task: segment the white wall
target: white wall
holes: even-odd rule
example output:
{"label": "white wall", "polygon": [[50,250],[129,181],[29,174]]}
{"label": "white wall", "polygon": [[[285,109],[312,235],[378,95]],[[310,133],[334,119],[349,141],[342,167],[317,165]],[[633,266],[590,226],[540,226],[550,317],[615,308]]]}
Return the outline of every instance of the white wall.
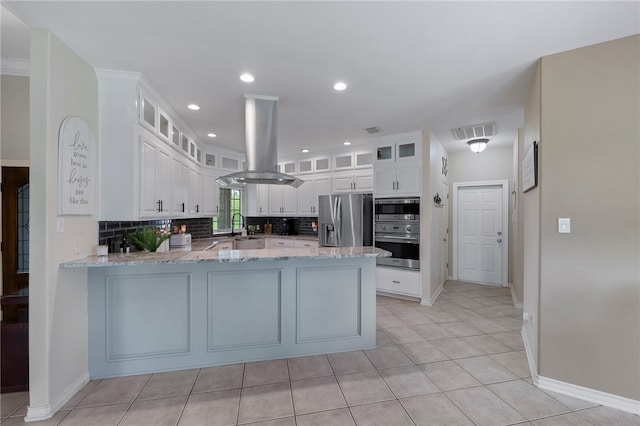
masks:
{"label": "white wall", "polygon": [[98,228],[97,215],[85,216],[64,216],[64,233],[56,233],[57,211],[58,136],[60,124],[68,115],[79,116],[88,122],[94,133],[98,136],[98,87],[94,69],[47,30],[31,30],[30,122],[30,189],[30,267],[30,337],[30,400],[26,420],[39,420],[51,416],[88,380],[87,335],[86,271],[64,271],[59,269],[60,263],[90,255],[97,240]]}
{"label": "white wall", "polygon": [[[448,274],[443,271],[442,264],[448,253],[444,253],[443,236],[443,223],[448,221],[448,217],[444,216],[446,210],[435,206],[433,199],[437,192],[442,199],[443,193],[443,183],[447,182],[447,178],[442,173],[442,157],[447,158],[447,153],[441,144],[432,133],[430,139],[430,157],[429,178],[428,185],[429,189],[423,198],[424,208],[429,208],[431,212],[428,224],[428,243],[430,246],[430,268],[429,275],[430,283],[429,296],[432,300],[436,297],[445,281],[448,279]],[[448,209],[448,200],[443,200]]]}
{"label": "white wall", "polygon": [[29,156],[29,78],[24,76],[0,75],[1,86],[0,97],[1,101],[0,114],[1,129],[0,136],[0,156],[3,165],[15,166],[13,165],[25,166],[28,164]]}

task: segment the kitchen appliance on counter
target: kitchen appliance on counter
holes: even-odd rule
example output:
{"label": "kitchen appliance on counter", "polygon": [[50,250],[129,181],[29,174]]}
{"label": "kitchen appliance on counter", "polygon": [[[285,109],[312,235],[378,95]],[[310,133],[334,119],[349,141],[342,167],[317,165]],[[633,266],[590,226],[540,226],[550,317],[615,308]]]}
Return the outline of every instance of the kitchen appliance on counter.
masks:
{"label": "kitchen appliance on counter", "polygon": [[373,194],[334,194],[330,195],[319,196],[318,236],[320,245],[333,247],[368,246],[373,246]]}
{"label": "kitchen appliance on counter", "polygon": [[191,234],[185,233],[180,233],[178,234],[172,234],[169,240],[169,245],[170,249],[174,250],[185,251],[191,251],[192,238]]}
{"label": "kitchen appliance on counter", "polygon": [[420,270],[420,198],[387,198],[375,200],[375,246],[391,252],[392,257],[377,257],[376,263],[380,265],[415,270]]}

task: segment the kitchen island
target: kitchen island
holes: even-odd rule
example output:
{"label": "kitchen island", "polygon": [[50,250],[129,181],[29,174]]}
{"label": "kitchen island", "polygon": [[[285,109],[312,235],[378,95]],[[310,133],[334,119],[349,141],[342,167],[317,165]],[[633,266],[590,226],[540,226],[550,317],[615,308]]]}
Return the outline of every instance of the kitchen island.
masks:
{"label": "kitchen island", "polygon": [[376,344],[375,305],[375,258],[390,254],[374,247],[312,248],[279,248],[275,249],[113,254],[101,257],[94,256],[62,264],[62,268],[88,268],[89,370],[91,379],[316,354],[374,348]]}

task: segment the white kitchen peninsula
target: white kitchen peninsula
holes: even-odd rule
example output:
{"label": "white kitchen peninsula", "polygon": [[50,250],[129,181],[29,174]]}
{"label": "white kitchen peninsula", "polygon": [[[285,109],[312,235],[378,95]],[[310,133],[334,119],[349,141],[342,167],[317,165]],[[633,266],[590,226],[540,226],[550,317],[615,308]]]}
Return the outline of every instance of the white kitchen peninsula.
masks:
{"label": "white kitchen peninsula", "polygon": [[376,344],[375,303],[376,292],[375,257],[390,254],[374,247],[335,247],[248,250],[221,250],[217,253],[197,251],[189,252],[111,254],[106,257],[91,257],[63,264],[62,268],[88,268],[89,367],[91,379],[142,373],[192,368],[240,362],[374,348]]}

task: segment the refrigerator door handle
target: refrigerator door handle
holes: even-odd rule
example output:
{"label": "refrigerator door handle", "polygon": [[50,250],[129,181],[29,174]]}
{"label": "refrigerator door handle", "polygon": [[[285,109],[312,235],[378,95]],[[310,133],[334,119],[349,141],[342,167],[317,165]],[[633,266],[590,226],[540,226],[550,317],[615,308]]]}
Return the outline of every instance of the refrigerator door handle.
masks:
{"label": "refrigerator door handle", "polygon": [[341,232],[342,230],[342,196],[338,196],[334,199],[336,200],[335,211],[335,226],[336,244],[339,248],[342,244]]}

